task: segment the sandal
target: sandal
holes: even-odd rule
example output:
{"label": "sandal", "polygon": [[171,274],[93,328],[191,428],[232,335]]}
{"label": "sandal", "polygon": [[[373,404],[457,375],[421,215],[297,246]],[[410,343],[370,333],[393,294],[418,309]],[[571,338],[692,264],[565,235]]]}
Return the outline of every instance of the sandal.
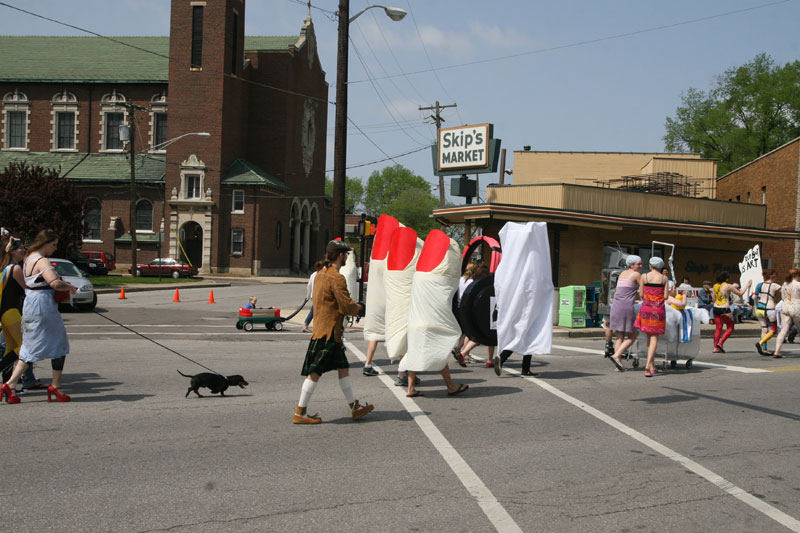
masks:
{"label": "sandal", "polygon": [[451,392],[449,391],[447,392],[448,396],[454,396],[463,392],[469,389],[469,386],[465,384],[460,384],[459,387],[455,391]]}
{"label": "sandal", "polygon": [[411,393],[406,395],[406,397],[412,398],[415,397],[419,397],[424,396],[424,393],[418,390],[416,390]]}
{"label": "sandal", "polygon": [[625,371],[625,369],[617,358],[613,356],[610,356],[609,359],[614,365],[618,371],[623,372]]}

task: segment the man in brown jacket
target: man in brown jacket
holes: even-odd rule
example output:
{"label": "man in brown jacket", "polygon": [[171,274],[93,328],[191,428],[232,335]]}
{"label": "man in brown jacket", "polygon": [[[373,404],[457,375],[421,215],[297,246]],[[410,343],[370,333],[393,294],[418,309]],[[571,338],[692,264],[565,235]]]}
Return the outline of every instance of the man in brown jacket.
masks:
{"label": "man in brown jacket", "polygon": [[315,278],[312,299],[314,314],[314,327],[301,374],[306,377],[301,390],[300,400],[293,416],[293,424],[317,424],[323,421],[317,414],[311,415],[306,414],[308,404],[320,378],[323,373],[334,369],[338,370],[340,386],[349,405],[353,419],[357,420],[373,410],[374,406],[365,402],[363,405],[355,398],[349,376],[349,367],[342,338],[343,328],[343,320],[345,316],[363,316],[364,305],[353,301],[350,297],[344,277],[339,273],[339,269],[344,263],[351,248],[344,242],[335,240],[328,243],[326,250],[328,265],[320,270]]}

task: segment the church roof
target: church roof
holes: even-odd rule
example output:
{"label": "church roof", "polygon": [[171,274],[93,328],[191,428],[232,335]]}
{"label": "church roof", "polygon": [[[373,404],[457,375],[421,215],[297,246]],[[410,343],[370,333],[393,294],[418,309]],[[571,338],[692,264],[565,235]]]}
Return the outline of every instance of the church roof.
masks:
{"label": "church roof", "polygon": [[291,189],[280,180],[271,175],[253,163],[245,159],[236,159],[222,176],[221,185],[245,185],[260,186],[274,189],[281,192],[287,192]]}
{"label": "church roof", "polygon": [[[11,82],[132,83],[167,83],[169,70],[169,37],[155,36],[114,37],[50,36],[7,36],[0,36],[0,81]],[[245,40],[245,50],[287,51],[298,42],[300,36],[247,36]]]}
{"label": "church roof", "polygon": [[[72,180],[84,183],[97,182],[130,181],[130,163],[125,154],[37,152],[0,152],[0,171],[13,162],[25,162],[30,165],[58,170],[60,176]],[[149,154],[137,153],[135,168],[137,183],[163,183],[165,174],[165,156],[161,154]]]}

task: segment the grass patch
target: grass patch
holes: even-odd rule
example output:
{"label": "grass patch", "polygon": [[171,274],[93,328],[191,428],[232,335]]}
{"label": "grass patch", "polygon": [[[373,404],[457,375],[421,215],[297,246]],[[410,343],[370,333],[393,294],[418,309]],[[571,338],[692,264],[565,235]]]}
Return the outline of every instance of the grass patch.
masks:
{"label": "grass patch", "polygon": [[159,279],[158,277],[139,277],[112,275],[106,276],[89,276],[88,278],[95,287],[118,287],[124,285],[142,285],[188,283],[198,282],[203,280],[199,278],[180,278],[174,279],[166,276]]}

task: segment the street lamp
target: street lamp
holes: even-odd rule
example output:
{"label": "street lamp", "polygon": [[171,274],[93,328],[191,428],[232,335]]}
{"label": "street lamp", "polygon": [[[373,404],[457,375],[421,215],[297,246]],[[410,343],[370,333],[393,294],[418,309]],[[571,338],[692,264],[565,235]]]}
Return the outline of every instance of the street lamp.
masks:
{"label": "street lamp", "polygon": [[[135,175],[135,121],[133,116],[135,110],[148,110],[145,108],[131,104],[127,104],[130,110],[129,125],[120,125],[119,130],[120,141],[129,142],[130,166],[130,196],[129,219],[129,229],[131,237],[131,273],[135,275],[137,262],[137,245],[135,221],[136,190]],[[211,136],[206,132],[193,132],[184,134],[154,146],[153,149],[161,149],[178,140],[191,135],[206,136]],[[161,240],[159,240],[159,249],[160,245]]]}
{"label": "street lamp", "polygon": [[390,19],[394,21],[402,20],[407,12],[400,8],[371,5],[349,18],[349,0],[339,0],[338,21],[337,83],[336,92],[335,133],[333,189],[333,237],[340,237],[345,238],[345,199],[346,165],[348,76],[349,24],[355,20],[366,11],[373,8],[382,8]]}

